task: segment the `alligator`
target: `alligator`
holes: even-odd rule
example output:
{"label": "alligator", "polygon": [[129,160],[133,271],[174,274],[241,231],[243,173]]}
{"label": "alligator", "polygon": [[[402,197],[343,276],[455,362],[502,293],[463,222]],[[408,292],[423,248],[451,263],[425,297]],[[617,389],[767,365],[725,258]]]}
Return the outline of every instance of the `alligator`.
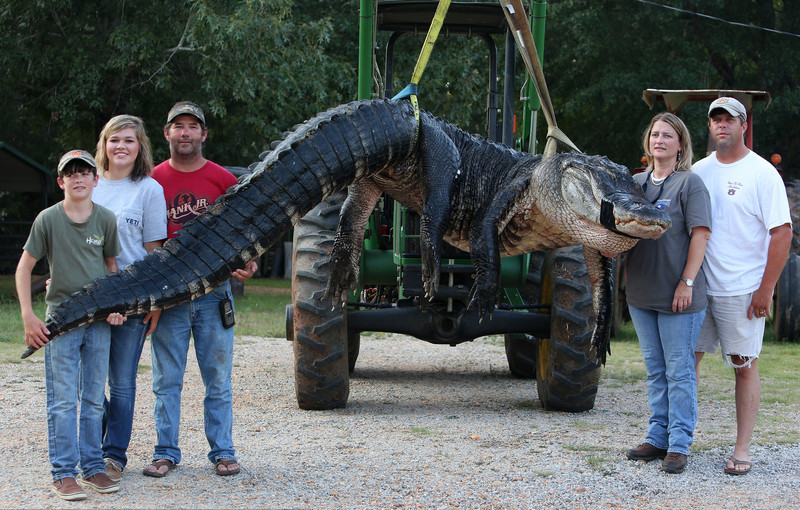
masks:
{"label": "alligator", "polygon": [[429,297],[437,294],[442,241],[471,252],[476,271],[470,302],[482,318],[490,316],[498,300],[500,257],[582,243],[591,280],[593,303],[597,317],[592,343],[603,362],[608,348],[610,309],[610,255],[628,250],[641,238],[657,238],[671,225],[668,216],[648,202],[625,168],[602,157],[573,153],[557,154],[544,160],[468,133],[424,111],[415,112],[409,101],[376,100],[356,101],[335,107],[298,126],[251,166],[251,172],[161,248],[112,275],[95,280],[47,315],[49,339],[85,323],[103,320],[111,313],[135,314],[175,306],[209,292],[266,250],[316,205],[339,190],[351,185],[341,216],[331,261],[333,270],[327,293],[342,303],[356,282],[365,222],[382,192],[420,214],[424,288]]}

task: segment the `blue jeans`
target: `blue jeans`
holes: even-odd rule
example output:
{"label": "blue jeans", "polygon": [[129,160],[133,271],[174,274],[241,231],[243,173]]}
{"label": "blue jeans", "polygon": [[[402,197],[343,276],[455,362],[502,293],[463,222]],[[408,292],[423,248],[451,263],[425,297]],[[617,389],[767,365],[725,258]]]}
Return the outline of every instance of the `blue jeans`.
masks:
{"label": "blue jeans", "polygon": [[104,400],[104,429],[102,445],[103,457],[115,460],[123,467],[127,464],[126,452],[130,442],[136,393],[136,381],[139,362],[146,336],[148,325],[142,323],[145,314],[129,316],[123,324],[111,327],[111,340],[108,371],[109,397]]}
{"label": "blue jeans", "polygon": [[163,310],[158,325],[151,338],[155,403],[154,412],[157,438],[153,460],[168,459],[177,464],[182,459],[178,442],[180,423],[180,403],[190,339],[193,335],[197,361],[205,388],[204,411],[205,434],[211,448],[208,457],[213,463],[220,458],[236,460],[232,437],[232,401],[231,380],[234,330],[223,328],[220,314],[219,303],[226,298],[233,299],[227,282],[211,292],[179,306]]}
{"label": "blue jeans", "polygon": [[[78,472],[77,467],[80,463],[82,477],[87,478],[105,470],[101,447],[104,390],[108,367],[110,324],[103,322],[83,326],[59,336],[45,346],[46,391],[49,458],[52,466],[51,471],[54,481],[69,477],[75,478]],[[78,416],[78,404],[80,400],[80,416]]]}
{"label": "blue jeans", "polygon": [[694,350],[706,310],[693,314],[669,314],[629,306],[629,310],[639,341],[647,372],[647,392],[651,413],[646,442],[658,448],[687,455],[693,440],[693,434],[697,419],[697,389]]}

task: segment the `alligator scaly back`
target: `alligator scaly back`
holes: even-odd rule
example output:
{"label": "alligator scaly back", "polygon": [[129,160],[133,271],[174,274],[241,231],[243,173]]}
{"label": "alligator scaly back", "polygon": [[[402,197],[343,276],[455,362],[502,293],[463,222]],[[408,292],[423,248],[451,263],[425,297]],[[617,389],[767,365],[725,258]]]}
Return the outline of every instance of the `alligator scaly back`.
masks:
{"label": "alligator scaly back", "polygon": [[50,339],[84,324],[104,320],[110,313],[135,314],[172,307],[209,292],[229,279],[232,271],[242,268],[251,260],[260,256],[310,210],[324,199],[354,182],[405,160],[415,149],[418,126],[409,103],[373,100],[349,103],[331,109],[300,125],[254,165],[253,172],[223,196],[204,214],[185,225],[176,238],[168,240],[163,247],[126,267],[118,274],[95,280],[58,307],[47,318]]}

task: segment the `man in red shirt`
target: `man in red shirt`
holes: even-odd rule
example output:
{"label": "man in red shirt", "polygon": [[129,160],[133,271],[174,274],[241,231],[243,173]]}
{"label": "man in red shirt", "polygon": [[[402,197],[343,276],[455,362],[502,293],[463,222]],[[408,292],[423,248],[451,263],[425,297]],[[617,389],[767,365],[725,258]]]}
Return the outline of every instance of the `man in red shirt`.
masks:
{"label": "man in red shirt", "polygon": [[[219,476],[234,475],[240,471],[232,440],[232,398],[231,381],[233,346],[233,324],[223,320],[222,310],[234,308],[229,282],[227,282],[209,293],[183,305],[163,310],[159,324],[151,338],[153,373],[153,389],[156,398],[154,412],[157,436],[153,462],[144,469],[143,475],[163,478],[182,458],[178,443],[180,416],[180,401],[190,337],[194,338],[196,356],[206,390],[204,402],[205,432],[211,449],[208,456]],[[208,134],[202,109],[194,103],[183,101],[175,104],[168,114],[164,135],[170,146],[170,158],[154,168],[153,176],[164,189],[168,216],[168,238],[175,237],[184,224],[204,212],[238,180],[227,170],[203,157],[202,146]],[[245,267],[231,274],[241,282],[252,276],[257,268],[254,260]]]}

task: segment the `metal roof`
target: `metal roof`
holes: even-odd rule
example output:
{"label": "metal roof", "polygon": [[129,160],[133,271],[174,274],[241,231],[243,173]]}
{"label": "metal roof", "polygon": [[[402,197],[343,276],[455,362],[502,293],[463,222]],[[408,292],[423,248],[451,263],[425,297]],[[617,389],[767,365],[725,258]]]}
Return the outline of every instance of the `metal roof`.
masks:
{"label": "metal roof", "polygon": [[678,111],[688,102],[711,102],[716,99],[723,96],[732,97],[740,101],[744,105],[748,112],[752,111],[753,103],[760,102],[765,102],[764,109],[768,107],[771,101],[771,97],[769,93],[765,91],[746,91],[740,90],[718,89],[678,90],[646,89],[643,93],[643,99],[649,106],[652,110],[656,102],[663,102],[667,107],[668,111],[674,113]]}
{"label": "metal roof", "polygon": [[[452,2],[447,12],[440,34],[444,36],[453,35],[490,34],[504,34],[508,26],[500,2]],[[377,25],[379,30],[417,33],[422,35],[426,34],[438,5],[438,1],[384,1],[377,4]]]}
{"label": "metal roof", "polygon": [[0,142],[0,191],[43,193],[46,197],[54,191],[54,179],[52,173],[42,165],[29,158],[5,142]]}

